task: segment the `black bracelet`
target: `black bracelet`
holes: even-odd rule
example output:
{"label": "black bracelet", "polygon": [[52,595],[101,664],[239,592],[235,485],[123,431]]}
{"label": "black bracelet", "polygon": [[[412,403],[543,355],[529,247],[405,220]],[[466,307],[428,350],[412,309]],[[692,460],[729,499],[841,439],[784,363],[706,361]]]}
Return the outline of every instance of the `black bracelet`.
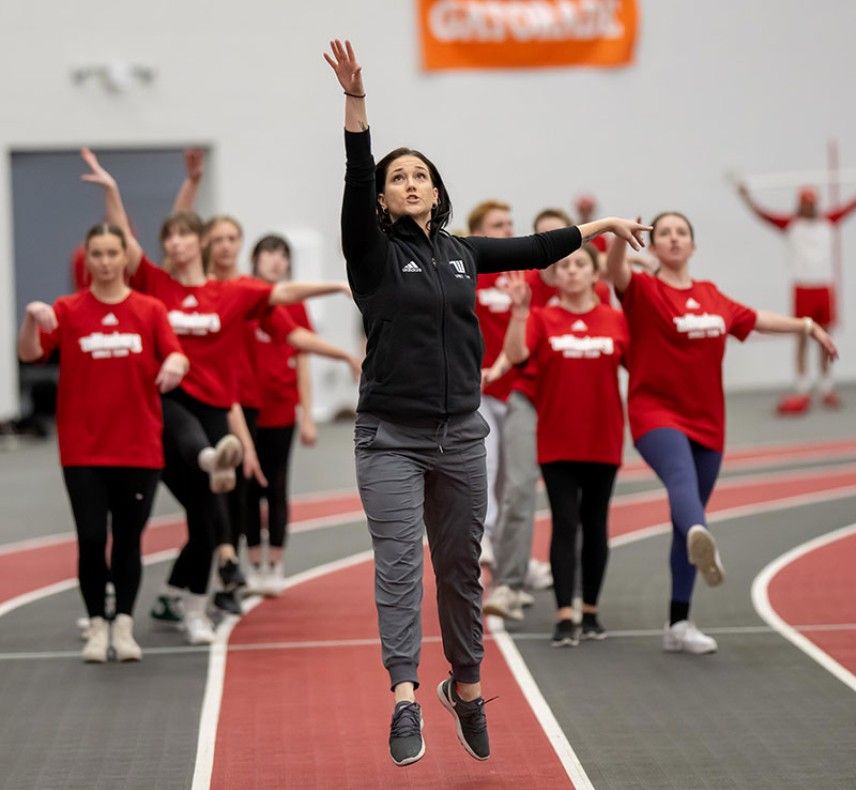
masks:
{"label": "black bracelet", "polygon": [[361,94],[357,94],[351,93],[347,91],[344,91],[344,95],[356,98],[363,98],[367,97],[365,93]]}

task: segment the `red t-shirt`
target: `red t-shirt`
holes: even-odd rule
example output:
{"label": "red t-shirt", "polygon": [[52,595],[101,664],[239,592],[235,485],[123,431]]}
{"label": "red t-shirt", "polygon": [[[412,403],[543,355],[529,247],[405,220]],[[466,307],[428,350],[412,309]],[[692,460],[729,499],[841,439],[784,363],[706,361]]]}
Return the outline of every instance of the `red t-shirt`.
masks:
{"label": "red t-shirt", "polygon": [[552,305],[532,312],[527,323],[526,340],[529,351],[536,364],[537,453],[539,464],[562,460],[597,462],[621,465],[624,419],[617,372],[628,347],[628,329],[623,314],[601,303],[586,313],[573,313],[558,305]]}
{"label": "red t-shirt", "polygon": [[191,362],[191,367],[181,386],[186,393],[207,405],[227,409],[238,400],[237,367],[242,357],[244,321],[260,317],[268,310],[272,286],[254,278],[244,277],[229,281],[208,280],[204,285],[186,287],[144,257],[131,280],[132,287],[156,297],[166,306],[170,322]]}
{"label": "red t-shirt", "polygon": [[275,308],[257,327],[255,337],[262,405],[257,424],[260,428],[286,427],[294,424],[296,417],[296,407],[299,403],[296,366],[298,353],[287,341],[287,337],[299,326],[311,330],[311,324],[302,303]]}
{"label": "red t-shirt", "polygon": [[[506,277],[505,273],[478,274],[477,280],[475,309],[484,342],[484,353],[481,368],[489,368],[494,364],[502,350],[510,318],[511,298],[505,291],[499,289],[497,285],[505,281]],[[509,394],[517,374],[517,370],[513,368],[501,378],[485,387],[484,394],[505,402]]]}
{"label": "red t-shirt", "polygon": [[155,381],[163,360],[173,352],[183,351],[170,325],[163,305],[155,299],[133,291],[120,303],[103,303],[87,290],[59,298],[54,305],[58,326],[52,333],[39,332],[45,360],[59,348],[60,367],[57,407],[57,428],[61,465],[66,466],[116,466],[158,468],[163,467],[161,400]]}
{"label": "red t-shirt", "polygon": [[722,362],[728,333],[743,341],[753,329],[757,319],[756,312],[724,296],[711,281],[694,281],[688,289],[673,288],[650,274],[634,272],[626,291],[619,295],[628,321],[632,343],[628,357],[629,379],[628,410],[631,431],[635,441],[655,428],[668,427],[674,428],[706,447],[720,451],[724,448],[724,397],[722,381]]}

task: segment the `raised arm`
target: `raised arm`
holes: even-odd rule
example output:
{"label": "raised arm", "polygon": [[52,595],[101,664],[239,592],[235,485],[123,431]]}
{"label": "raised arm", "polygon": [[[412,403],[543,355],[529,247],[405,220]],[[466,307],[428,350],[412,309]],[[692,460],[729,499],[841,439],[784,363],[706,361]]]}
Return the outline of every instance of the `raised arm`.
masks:
{"label": "raised arm", "polygon": [[761,207],[752,197],[746,184],[741,182],[737,187],[737,192],[740,197],[748,208],[758,217],[779,230],[785,230],[793,219],[790,215],[780,214],[774,214]]}
{"label": "raised arm", "polygon": [[108,171],[101,166],[93,152],[87,148],[83,148],[80,155],[91,171],[80,176],[82,181],[98,185],[104,190],[105,204],[105,216],[108,223],[115,225],[122,230],[126,238],[128,257],[127,270],[129,275],[133,275],[136,271],[142,257],[142,248],[134,236],[121,197],[117,182]]}
{"label": "raised arm", "polygon": [[504,340],[503,351],[511,364],[516,365],[523,363],[529,358],[530,351],[526,343],[526,327],[530,312],[531,290],[522,272],[510,272],[508,276],[509,281],[506,289],[511,299],[511,318]]}
{"label": "raised arm", "polygon": [[362,72],[350,42],[330,41],[331,53],[324,53],[324,57],[332,69],[345,94],[345,129],[346,163],[345,186],[341,217],[342,247],[348,266],[349,279],[358,293],[368,294],[375,290],[383,276],[389,242],[377,223],[377,197],[375,187],[375,167],[368,128]]}
{"label": "raised arm", "polygon": [[199,188],[204,172],[204,150],[197,148],[185,149],[183,153],[185,165],[185,178],[176,195],[172,208],[173,212],[184,211],[194,211]]}
{"label": "raised arm", "polygon": [[760,332],[770,334],[791,334],[798,335],[802,334],[814,340],[822,349],[825,355],[831,360],[837,359],[838,351],[829,334],[809,317],[796,318],[758,309],[755,329]]}
{"label": "raised arm", "polygon": [[608,249],[606,256],[606,277],[613,284],[617,291],[621,292],[625,291],[629,284],[632,277],[632,271],[631,266],[627,259],[626,249],[628,244],[622,239],[615,239]]}
{"label": "raised arm", "polygon": [[33,362],[39,360],[44,354],[40,338],[39,330],[49,333],[57,329],[57,319],[53,308],[46,303],[36,301],[28,304],[25,313],[19,332],[17,346],[18,357],[23,362]]}
{"label": "raised arm", "polygon": [[826,215],[828,220],[833,224],[837,224],[848,217],[856,208],[856,197],[852,197],[851,200],[828,211]]}
{"label": "raised arm", "polygon": [[282,281],[273,286],[269,300],[270,305],[290,304],[314,297],[338,294],[342,294],[351,297],[351,290],[346,282],[327,282],[323,283],[301,282]]}

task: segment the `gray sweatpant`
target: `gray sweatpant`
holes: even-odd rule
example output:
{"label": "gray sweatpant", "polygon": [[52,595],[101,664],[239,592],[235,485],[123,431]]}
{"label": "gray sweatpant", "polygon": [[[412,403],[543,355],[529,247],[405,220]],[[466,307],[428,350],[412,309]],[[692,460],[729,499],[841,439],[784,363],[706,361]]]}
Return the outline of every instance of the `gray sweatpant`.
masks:
{"label": "gray sweatpant", "polygon": [[524,394],[512,390],[507,402],[508,406],[503,428],[503,443],[505,479],[501,504],[493,542],[495,557],[494,579],[496,585],[506,585],[516,590],[523,588],[532,549],[534,518],[536,502],[536,486],[541,472],[537,463],[536,440],[537,413],[534,406]]}
{"label": "gray sweatpant", "polygon": [[426,529],[437,586],[437,600],[444,652],[457,682],[478,683],[483,655],[479,558],[487,495],[484,439],[489,427],[477,412],[415,428],[364,413],[358,414],[355,429],[356,478],[373,543],[375,566],[375,592],[384,667],[389,671],[392,687],[407,680],[418,686],[417,669],[420,657],[423,560],[422,537]]}

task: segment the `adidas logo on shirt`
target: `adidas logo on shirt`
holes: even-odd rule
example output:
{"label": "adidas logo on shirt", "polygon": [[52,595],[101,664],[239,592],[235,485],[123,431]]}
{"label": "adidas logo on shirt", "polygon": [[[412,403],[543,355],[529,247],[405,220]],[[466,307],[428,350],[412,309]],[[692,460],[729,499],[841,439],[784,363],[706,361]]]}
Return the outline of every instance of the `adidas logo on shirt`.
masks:
{"label": "adidas logo on shirt", "polygon": [[685,307],[688,309],[698,309],[702,306],[693,298],[691,297],[687,299]]}
{"label": "adidas logo on shirt", "polygon": [[416,263],[416,262],[411,260],[407,265],[402,268],[402,272],[407,273],[415,273],[423,271]]}
{"label": "adidas logo on shirt", "polygon": [[571,331],[587,331],[588,328],[584,321],[583,322],[581,319],[574,322],[571,327]]}
{"label": "adidas logo on shirt", "polygon": [[192,294],[189,295],[182,301],[181,306],[184,308],[193,308],[198,306],[198,301]]}
{"label": "adidas logo on shirt", "polygon": [[116,316],[111,312],[106,315],[101,321],[102,325],[111,326],[116,326],[119,322]]}

